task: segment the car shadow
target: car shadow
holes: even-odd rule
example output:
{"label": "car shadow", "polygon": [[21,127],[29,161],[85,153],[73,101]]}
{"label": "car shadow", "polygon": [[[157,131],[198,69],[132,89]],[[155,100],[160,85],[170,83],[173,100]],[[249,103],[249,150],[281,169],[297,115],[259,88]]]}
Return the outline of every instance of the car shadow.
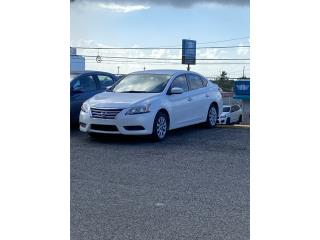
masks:
{"label": "car shadow", "polygon": [[[173,141],[178,138],[179,139],[187,138],[190,137],[196,133],[200,131],[208,131],[207,127],[206,129],[202,124],[197,124],[195,125],[187,126],[182,128],[176,129],[169,131],[164,141],[158,142],[153,141],[150,136],[141,135],[143,136],[136,135],[132,136],[130,135],[108,134],[104,134],[97,136],[94,137],[88,136],[88,141],[99,143],[118,144],[139,144],[146,143],[144,144],[157,143],[164,143]],[[85,134],[86,135],[85,133],[81,133],[77,128],[71,128],[70,133],[71,131],[71,135]]]}

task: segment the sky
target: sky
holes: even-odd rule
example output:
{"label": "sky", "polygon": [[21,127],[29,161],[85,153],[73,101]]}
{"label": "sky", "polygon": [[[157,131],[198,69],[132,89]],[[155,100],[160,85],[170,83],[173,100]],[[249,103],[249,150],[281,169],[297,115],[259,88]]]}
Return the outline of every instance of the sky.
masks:
{"label": "sky", "polygon": [[[197,41],[197,47],[238,46],[250,46],[250,10],[248,0],[162,0],[80,0],[71,1],[70,10],[70,33],[71,47],[115,47],[119,48],[142,47],[181,47],[182,39],[191,39]],[[186,69],[186,65],[182,65],[181,61],[133,60],[108,60],[103,59],[102,63],[97,63],[94,58],[86,58],[86,69],[95,70],[100,70],[117,73],[119,68],[119,73],[128,73],[145,69]],[[211,77],[219,75],[222,71],[226,71],[230,77],[241,77],[244,69],[246,76],[250,76],[250,68],[249,61],[236,60],[232,61],[197,61],[196,65],[190,66],[192,70]],[[77,49],[77,54],[94,56],[98,55],[102,56],[176,58],[181,59],[181,49],[123,50],[95,50]],[[197,49],[197,58],[223,58],[250,59],[250,48],[214,49]],[[222,64],[227,62],[240,64]]]}

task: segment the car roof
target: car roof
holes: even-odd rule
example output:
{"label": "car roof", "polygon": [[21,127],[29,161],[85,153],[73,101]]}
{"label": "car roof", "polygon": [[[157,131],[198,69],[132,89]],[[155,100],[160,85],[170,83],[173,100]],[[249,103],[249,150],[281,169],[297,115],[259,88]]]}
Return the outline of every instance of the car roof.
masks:
{"label": "car roof", "polygon": [[114,74],[107,72],[102,71],[90,70],[87,70],[83,71],[76,71],[69,73],[72,75],[77,75],[89,73],[101,73],[114,75]]}
{"label": "car roof", "polygon": [[167,69],[159,69],[157,70],[149,70],[133,72],[133,74],[138,74],[136,73],[143,74],[165,74],[172,75],[188,73],[192,73],[200,75],[201,74],[199,74],[195,72],[184,70]]}

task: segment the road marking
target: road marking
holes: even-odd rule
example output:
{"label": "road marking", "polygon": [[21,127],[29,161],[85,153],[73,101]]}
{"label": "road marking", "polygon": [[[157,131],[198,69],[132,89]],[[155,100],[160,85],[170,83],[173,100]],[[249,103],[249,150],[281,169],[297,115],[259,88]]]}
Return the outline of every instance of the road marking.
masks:
{"label": "road marking", "polygon": [[216,125],[217,127],[222,128],[250,128],[250,125],[243,125],[235,124],[233,125]]}
{"label": "road marking", "polygon": [[162,203],[156,203],[155,206],[160,207],[160,206],[164,206],[166,204]]}

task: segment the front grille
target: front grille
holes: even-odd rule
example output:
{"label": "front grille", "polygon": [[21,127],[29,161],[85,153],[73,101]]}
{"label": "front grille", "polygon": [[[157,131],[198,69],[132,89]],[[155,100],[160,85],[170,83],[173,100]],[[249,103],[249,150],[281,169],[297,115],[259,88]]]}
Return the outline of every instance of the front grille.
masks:
{"label": "front grille", "polygon": [[113,132],[117,132],[118,130],[118,128],[114,125],[104,125],[96,124],[92,124],[91,127],[92,130],[105,131]]}
{"label": "front grille", "polygon": [[91,113],[93,118],[106,119],[114,119],[118,113],[122,111],[124,109],[105,109],[91,108]]}

